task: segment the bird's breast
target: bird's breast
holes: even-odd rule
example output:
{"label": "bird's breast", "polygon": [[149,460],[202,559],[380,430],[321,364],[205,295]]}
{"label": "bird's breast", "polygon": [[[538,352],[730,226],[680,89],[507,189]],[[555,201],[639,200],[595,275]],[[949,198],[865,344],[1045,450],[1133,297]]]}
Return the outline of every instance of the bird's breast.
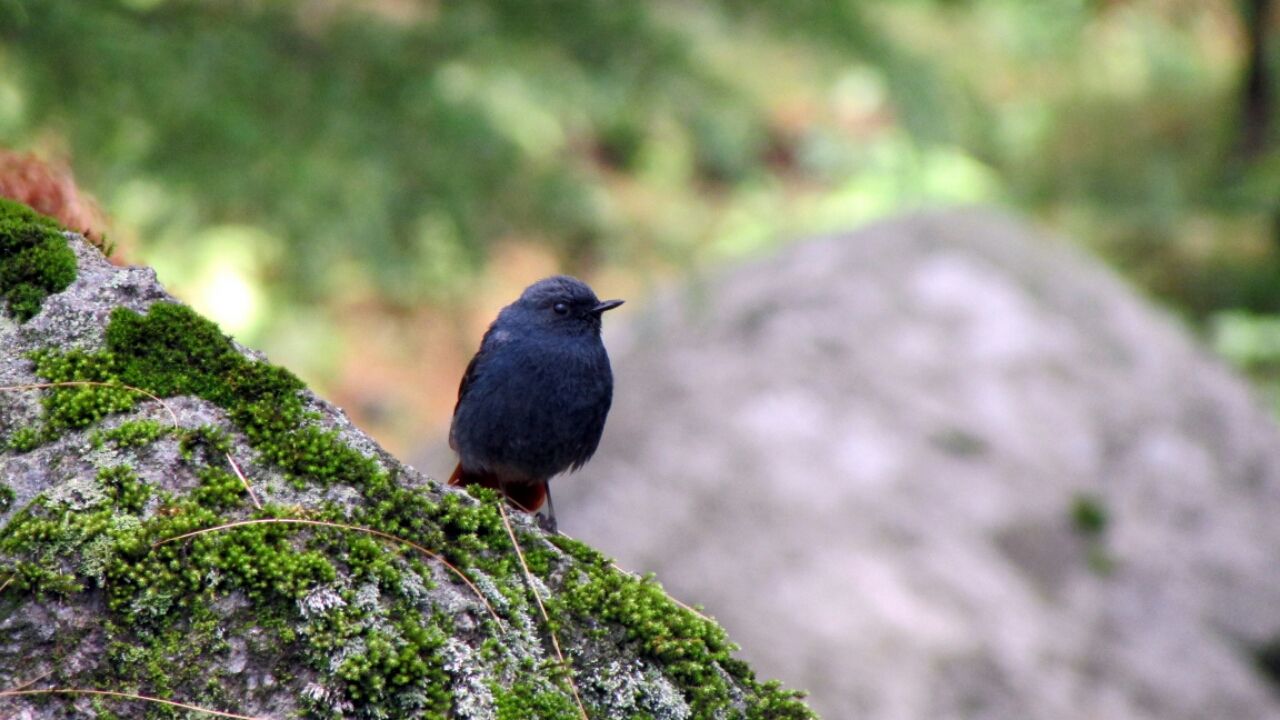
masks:
{"label": "bird's breast", "polygon": [[602,345],[555,343],[520,343],[513,341],[501,347],[501,356],[488,358],[494,366],[485,369],[479,382],[484,386],[482,393],[471,392],[462,409],[471,428],[483,428],[483,432],[474,436],[474,445],[483,448],[481,454],[509,465],[522,465],[532,473],[548,477],[582,462],[593,453],[602,433],[605,418],[611,405],[613,381],[608,359]]}

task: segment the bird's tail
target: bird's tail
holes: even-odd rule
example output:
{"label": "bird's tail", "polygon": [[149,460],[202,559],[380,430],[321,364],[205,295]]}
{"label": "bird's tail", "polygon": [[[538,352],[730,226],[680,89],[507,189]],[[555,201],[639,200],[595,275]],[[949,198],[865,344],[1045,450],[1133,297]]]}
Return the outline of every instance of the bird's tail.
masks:
{"label": "bird's tail", "polygon": [[463,487],[478,485],[498,491],[511,503],[526,512],[533,513],[539,510],[547,499],[548,490],[546,481],[525,482],[521,481],[504,481],[494,473],[464,470],[460,462],[450,476],[449,485]]}

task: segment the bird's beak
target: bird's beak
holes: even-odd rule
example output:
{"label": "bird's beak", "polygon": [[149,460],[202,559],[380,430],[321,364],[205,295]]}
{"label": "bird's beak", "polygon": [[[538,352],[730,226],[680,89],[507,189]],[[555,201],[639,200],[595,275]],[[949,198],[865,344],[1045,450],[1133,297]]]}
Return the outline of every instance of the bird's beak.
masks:
{"label": "bird's beak", "polygon": [[625,300],[617,299],[602,301],[590,309],[591,314],[599,315],[604,312],[615,308],[623,304]]}

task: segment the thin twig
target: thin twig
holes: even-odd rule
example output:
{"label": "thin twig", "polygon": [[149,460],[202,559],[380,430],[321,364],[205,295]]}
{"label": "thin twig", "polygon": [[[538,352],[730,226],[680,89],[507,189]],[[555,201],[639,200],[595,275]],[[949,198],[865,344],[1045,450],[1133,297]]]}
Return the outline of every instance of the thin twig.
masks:
{"label": "thin twig", "polygon": [[95,381],[65,381],[61,382],[39,383],[5,386],[0,386],[0,391],[16,391],[52,388],[70,386],[92,386],[111,387],[129,390],[146,396],[160,404],[170,415],[175,429],[179,429],[180,425],[177,415],[160,397],[140,388],[120,383]]}
{"label": "thin twig", "polygon": [[265,718],[244,715],[214,710],[184,703],[131,693],[91,689],[67,688],[54,688],[50,689],[26,690],[16,690],[0,691],[0,697],[27,695],[54,694],[79,694],[105,696],[156,703],[207,714],[237,720],[266,720]]}
{"label": "thin twig", "polygon": [[228,452],[224,454],[237,476],[243,484],[256,508],[261,511],[262,507],[250,483],[239,467],[231,454]]}
{"label": "thin twig", "polygon": [[528,586],[540,611],[548,630],[557,659],[568,671],[566,680],[581,713],[583,720],[590,720],[572,677],[572,673],[566,662],[548,614],[533,582],[532,575],[526,562],[520,545],[516,537],[504,504],[499,503],[499,508],[508,534],[514,547]]}
{"label": "thin twig", "polygon": [[501,623],[500,618],[478,587],[462,572],[438,554],[412,541],[370,528],[334,522],[296,518],[264,518],[238,521],[202,529],[157,541],[152,544],[153,548],[162,545],[183,540],[203,534],[237,527],[262,524],[297,524],[335,528],[365,533],[409,546],[429,557],[438,561],[465,582],[481,601],[497,623]]}
{"label": "thin twig", "polygon": [[42,680],[52,674],[53,670],[52,669],[42,674],[24,682],[12,688],[10,688],[8,692],[13,692],[21,690]]}
{"label": "thin twig", "polygon": [[5,580],[3,584],[0,584],[0,593],[6,588],[12,583],[16,576],[11,576]]}

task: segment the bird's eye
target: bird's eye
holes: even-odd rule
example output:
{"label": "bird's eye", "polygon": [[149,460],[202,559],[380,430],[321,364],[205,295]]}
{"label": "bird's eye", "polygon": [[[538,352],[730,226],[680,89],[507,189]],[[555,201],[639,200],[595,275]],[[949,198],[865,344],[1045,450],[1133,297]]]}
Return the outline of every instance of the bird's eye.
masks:
{"label": "bird's eye", "polygon": [[567,304],[562,302],[558,302],[553,305],[553,309],[557,314],[561,315],[565,315],[570,310]]}

